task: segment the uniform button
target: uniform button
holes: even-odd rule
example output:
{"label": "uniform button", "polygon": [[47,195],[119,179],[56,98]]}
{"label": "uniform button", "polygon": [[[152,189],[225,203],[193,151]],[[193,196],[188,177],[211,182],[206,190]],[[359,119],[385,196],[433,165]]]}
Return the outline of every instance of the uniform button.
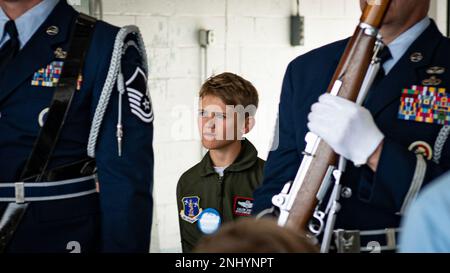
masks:
{"label": "uniform button", "polygon": [[352,195],[352,190],[348,187],[344,187],[341,192],[341,197],[347,199],[351,197]]}

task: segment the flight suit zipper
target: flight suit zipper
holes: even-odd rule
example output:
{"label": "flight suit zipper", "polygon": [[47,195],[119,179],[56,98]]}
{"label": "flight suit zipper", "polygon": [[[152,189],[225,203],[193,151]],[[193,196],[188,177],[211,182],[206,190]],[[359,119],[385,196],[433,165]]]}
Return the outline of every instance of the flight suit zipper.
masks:
{"label": "flight suit zipper", "polygon": [[223,214],[223,210],[224,206],[223,207],[224,201],[224,182],[225,172],[223,176],[221,176],[218,174],[219,177],[218,182],[219,180],[220,190],[220,194],[219,199],[220,197],[219,207],[219,211],[221,215],[222,221],[224,216]]}

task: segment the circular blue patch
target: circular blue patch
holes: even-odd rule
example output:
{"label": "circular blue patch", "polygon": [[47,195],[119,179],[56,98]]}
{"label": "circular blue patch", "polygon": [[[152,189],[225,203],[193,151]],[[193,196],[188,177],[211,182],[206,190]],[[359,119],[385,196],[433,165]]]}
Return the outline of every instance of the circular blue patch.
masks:
{"label": "circular blue patch", "polygon": [[202,233],[207,234],[207,235],[215,233],[219,228],[221,224],[221,218],[219,212],[215,209],[211,208],[207,208],[200,214],[198,218],[197,225],[199,229]]}

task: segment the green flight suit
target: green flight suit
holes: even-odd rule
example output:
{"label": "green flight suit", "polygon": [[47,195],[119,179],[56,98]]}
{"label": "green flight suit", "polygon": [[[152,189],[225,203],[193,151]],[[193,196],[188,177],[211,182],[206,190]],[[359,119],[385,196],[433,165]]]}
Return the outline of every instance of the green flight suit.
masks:
{"label": "green flight suit", "polygon": [[209,151],[199,163],[184,173],[179,180],[177,187],[177,199],[181,237],[183,252],[190,252],[195,246],[200,238],[204,235],[197,226],[198,215],[207,208],[212,208],[218,211],[220,215],[222,224],[231,221],[241,217],[246,217],[250,216],[253,203],[253,191],[262,183],[263,175],[264,160],[258,158],[256,148],[247,140],[241,140],[242,147],[240,153],[235,162],[226,168],[222,177],[215,171]]}

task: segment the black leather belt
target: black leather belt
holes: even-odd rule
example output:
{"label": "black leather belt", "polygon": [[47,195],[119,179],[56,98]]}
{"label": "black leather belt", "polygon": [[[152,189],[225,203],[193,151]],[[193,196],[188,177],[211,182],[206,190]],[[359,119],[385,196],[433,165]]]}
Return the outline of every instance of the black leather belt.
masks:
{"label": "black leather belt", "polygon": [[[45,172],[40,175],[42,181],[57,181],[77,178],[92,175],[96,173],[96,165],[95,160],[90,158],[85,159],[68,164],[57,167]],[[34,176],[27,179],[23,179],[24,182],[33,181],[33,182],[37,181],[38,176]]]}

